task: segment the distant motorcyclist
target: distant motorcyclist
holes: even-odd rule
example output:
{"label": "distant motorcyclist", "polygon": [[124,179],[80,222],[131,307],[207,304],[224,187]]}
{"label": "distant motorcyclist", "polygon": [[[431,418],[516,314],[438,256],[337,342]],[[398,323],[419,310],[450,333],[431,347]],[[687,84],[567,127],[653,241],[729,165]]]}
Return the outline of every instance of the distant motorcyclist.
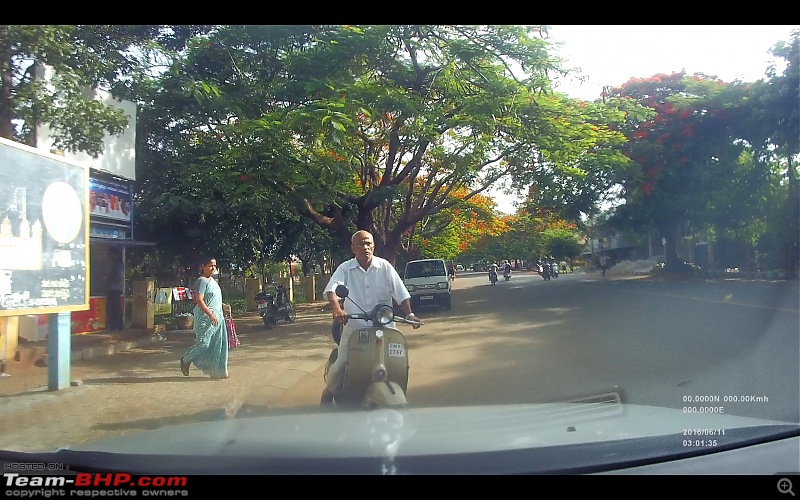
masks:
{"label": "distant motorcyclist", "polygon": [[493,262],[489,264],[488,268],[489,278],[490,282],[495,281],[497,280],[498,270],[499,266],[494,262]]}
{"label": "distant motorcyclist", "polygon": [[504,265],[504,273],[508,274],[510,275],[512,270],[512,266],[508,260],[505,260]]}
{"label": "distant motorcyclist", "polygon": [[549,258],[552,274],[553,276],[557,278],[560,270],[560,268],[559,264],[553,256],[549,256],[551,257]]}

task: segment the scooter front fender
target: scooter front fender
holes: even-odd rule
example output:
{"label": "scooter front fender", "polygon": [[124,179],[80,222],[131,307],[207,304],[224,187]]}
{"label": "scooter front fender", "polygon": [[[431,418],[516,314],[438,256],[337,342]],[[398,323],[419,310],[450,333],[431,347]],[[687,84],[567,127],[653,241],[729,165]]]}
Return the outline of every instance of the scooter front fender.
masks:
{"label": "scooter front fender", "polygon": [[387,381],[373,382],[367,387],[362,404],[363,409],[400,408],[407,406],[407,401],[405,393],[398,383]]}

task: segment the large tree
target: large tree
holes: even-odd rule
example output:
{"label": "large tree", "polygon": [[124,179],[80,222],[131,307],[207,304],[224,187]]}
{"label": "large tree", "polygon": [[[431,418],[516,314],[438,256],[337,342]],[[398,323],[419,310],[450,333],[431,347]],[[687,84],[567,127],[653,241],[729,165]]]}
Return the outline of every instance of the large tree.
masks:
{"label": "large tree", "polygon": [[720,195],[735,181],[738,161],[747,145],[741,139],[736,113],[748,90],[747,84],[737,83],[727,84],[714,77],[698,74],[673,73],[669,75],[660,74],[644,79],[632,79],[616,90],[616,95],[632,98],[658,112],[653,119],[627,127],[626,132],[629,138],[629,156],[640,168],[636,175],[623,181],[626,204],[617,208],[613,222],[625,222],[638,229],[657,228],[666,240],[666,267],[675,268],[679,263],[677,242],[680,236],[691,233],[714,221],[715,205]]}
{"label": "large tree", "polygon": [[161,85],[171,102],[191,114],[175,115],[194,132],[225,143],[219,154],[190,163],[192,170],[219,180],[232,196],[237,178],[243,174],[252,179],[250,197],[263,190],[280,196],[300,214],[333,231],[345,245],[355,227],[374,232],[379,254],[393,261],[408,229],[429,216],[462,202],[450,194],[466,188],[466,198],[482,193],[505,175],[525,186],[546,163],[550,168],[576,173],[597,167],[598,162],[587,159],[590,153],[604,152],[604,168],[625,162],[618,150],[625,137],[607,128],[609,123],[621,120],[630,101],[615,101],[613,106],[596,103],[583,106],[550,90],[550,74],[560,69],[547,51],[549,45],[532,26],[221,26],[208,36],[196,39],[184,58],[166,75]]}
{"label": "large tree", "polygon": [[769,199],[783,199],[773,219],[773,231],[781,242],[783,267],[793,276],[797,276],[800,263],[800,197],[798,193],[798,164],[800,152],[800,71],[800,30],[794,30],[789,41],[779,41],[772,49],[773,55],[783,58],[786,65],[781,73],[773,66],[767,69],[768,80],[759,82],[753,86],[750,113],[743,117],[750,126],[748,138],[762,161],[778,162],[782,177],[780,183],[783,188]]}

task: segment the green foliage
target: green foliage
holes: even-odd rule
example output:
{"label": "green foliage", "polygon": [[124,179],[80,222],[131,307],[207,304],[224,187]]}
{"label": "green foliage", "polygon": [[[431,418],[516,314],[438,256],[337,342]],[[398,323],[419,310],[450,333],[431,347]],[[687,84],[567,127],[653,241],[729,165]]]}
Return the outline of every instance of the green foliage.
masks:
{"label": "green foliage", "polygon": [[235,316],[241,316],[247,313],[247,299],[235,299],[230,302],[231,310],[231,314]]}
{"label": "green foliage", "polygon": [[577,238],[575,231],[561,228],[549,228],[542,231],[542,235],[547,254],[551,255],[559,260],[563,259],[567,257],[572,258],[578,257],[583,252],[584,247]]}
{"label": "green foliage", "polygon": [[[628,156],[638,165],[638,169],[623,181],[626,203],[616,210],[614,224],[642,228],[656,226],[668,239],[666,260],[668,268],[679,263],[675,243],[678,229],[689,227],[700,228],[712,223],[715,216],[715,201],[738,182],[737,165],[746,146],[739,131],[741,121],[736,120],[737,112],[745,103],[741,88],[704,75],[685,76],[682,72],[670,75],[655,75],[648,79],[630,81],[618,90],[620,95],[635,99],[658,112],[652,120],[626,126]],[[758,186],[752,183],[747,189],[758,190]]]}
{"label": "green foliage", "polygon": [[[220,26],[207,36],[196,38],[161,81],[161,90],[152,97],[162,116],[181,117],[166,127],[192,140],[191,145],[209,150],[190,162],[180,161],[203,181],[190,186],[207,191],[211,181],[229,196],[260,198],[269,193],[298,214],[336,233],[344,245],[355,227],[373,230],[379,253],[392,260],[406,232],[416,224],[455,205],[451,193],[466,189],[465,200],[505,175],[523,186],[542,168],[532,150],[552,168],[577,178],[599,168],[602,162],[582,160],[589,152],[603,158],[601,168],[612,169],[620,162],[613,158],[624,137],[609,126],[625,117],[621,108],[594,104],[584,110],[575,103],[550,92],[548,72],[559,68],[547,52],[550,42],[539,37],[536,28],[517,26],[397,26]],[[234,189],[223,185],[239,175],[247,175],[249,182]],[[516,61],[525,71],[513,75],[509,61]],[[585,197],[591,191],[587,182],[582,188]],[[152,150],[162,142],[150,141]]]}
{"label": "green foliage", "polygon": [[[36,143],[36,126],[49,124],[56,148],[76,152],[80,151],[97,156],[101,151],[104,134],[118,134],[129,124],[123,113],[94,99],[92,89],[99,88],[109,91],[116,97],[133,98],[131,82],[144,78],[154,61],[171,49],[182,45],[180,36],[163,26],[147,25],[0,25],[0,52],[7,55],[7,64],[2,70],[2,81],[8,86],[4,95],[9,97],[0,100],[0,136],[30,144]],[[47,85],[43,81],[45,68],[49,68],[53,75]]]}
{"label": "green foliage", "polygon": [[[671,241],[696,233],[738,238],[751,247],[783,245],[787,261],[797,263],[797,154],[800,149],[798,117],[798,36],[774,46],[774,53],[788,60],[785,72],[770,71],[768,81],[724,83],[705,75],[672,74],[632,80],[589,104],[552,91],[549,74],[562,71],[540,26],[391,25],[178,25],[1,25],[0,50],[11,60],[3,75],[9,90],[0,101],[0,136],[33,143],[36,123],[48,123],[60,148],[97,154],[103,134],[120,132],[127,124],[123,114],[92,99],[85,90],[96,86],[138,103],[135,229],[138,238],[160,242],[150,259],[184,268],[198,251],[214,253],[231,268],[265,274],[292,255],[301,255],[305,265],[329,263],[349,253],[349,237],[356,227],[374,231],[379,254],[392,260],[399,249],[450,258],[466,252],[500,258],[527,252],[570,251],[571,239],[539,215],[541,209],[571,222],[593,213],[619,191],[624,198],[613,223],[645,230],[655,228]],[[511,192],[529,191],[529,220],[499,221],[478,199],[498,181],[510,181]],[[53,87],[41,85],[34,62],[54,69]]]}

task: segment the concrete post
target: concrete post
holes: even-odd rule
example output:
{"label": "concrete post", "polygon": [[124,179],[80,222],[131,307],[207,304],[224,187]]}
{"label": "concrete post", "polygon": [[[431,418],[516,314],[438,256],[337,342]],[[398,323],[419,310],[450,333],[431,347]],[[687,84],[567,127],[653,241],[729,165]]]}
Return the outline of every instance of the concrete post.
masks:
{"label": "concrete post", "polygon": [[315,275],[318,285],[315,292],[314,300],[326,300],[323,293],[325,288],[330,280],[331,274],[322,273],[322,274]]}
{"label": "concrete post", "polygon": [[316,293],[316,281],[315,276],[310,276],[302,277],[301,281],[306,301],[310,303],[315,301]]}
{"label": "concrete post", "polygon": [[256,293],[261,290],[260,279],[258,278],[247,278],[245,281],[246,310],[252,312],[257,311],[258,307],[255,297]]}
{"label": "concrete post", "polygon": [[290,277],[280,277],[275,280],[275,284],[282,284],[286,287],[288,299],[294,303],[294,297],[293,293],[294,289],[293,284],[293,279]]}
{"label": "concrete post", "polygon": [[0,317],[0,362],[5,362],[6,360],[14,358],[18,349],[19,326],[20,320],[19,316]]}
{"label": "concrete post", "polygon": [[138,281],[134,282],[132,299],[132,321],[135,328],[153,329],[155,325],[154,323],[155,309],[154,299],[155,297],[155,278],[148,278],[143,281]]}

